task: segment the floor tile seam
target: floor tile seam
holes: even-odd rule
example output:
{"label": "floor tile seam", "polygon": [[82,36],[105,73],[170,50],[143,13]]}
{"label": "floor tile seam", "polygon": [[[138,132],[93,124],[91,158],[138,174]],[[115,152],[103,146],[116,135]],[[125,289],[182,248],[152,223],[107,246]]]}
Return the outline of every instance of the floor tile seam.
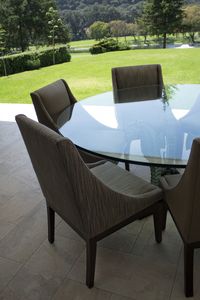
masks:
{"label": "floor tile seam", "polygon": [[68,271],[61,281],[58,287],[55,292],[52,296],[51,299],[53,299],[53,298],[58,291],[59,289],[62,285],[66,279],[69,280],[73,280],[71,281],[77,282],[84,285],[83,283],[70,278],[69,276],[68,278],[69,273],[70,273],[74,266],[80,258],[85,251],[85,247],[82,252],[77,257],[74,261],[74,262],[71,267],[70,267]]}
{"label": "floor tile seam", "polygon": [[[71,281],[75,283],[77,283],[83,286],[84,287],[90,289],[82,282],[78,281],[74,279],[69,278],[66,276],[63,280],[63,281],[59,286],[57,290],[55,292],[51,297],[50,299],[53,300],[56,294],[62,285],[65,280],[66,282],[66,278],[69,281]],[[109,291],[109,292],[103,289],[99,288],[95,286],[93,288],[101,292],[102,291],[108,293],[110,297],[109,296],[109,300],[111,300],[111,298],[113,294],[118,295],[114,293],[113,293]],[[128,298],[127,298],[128,300],[130,299]],[[131,297],[130,300],[132,300]]]}
{"label": "floor tile seam", "polygon": [[[127,300],[137,300],[137,298],[130,298],[129,296],[125,296],[119,293],[113,292],[111,292],[111,298],[112,296],[112,295],[121,296],[125,298]],[[99,289],[104,291],[107,292],[107,290],[101,289]],[[142,299],[141,298],[141,300],[142,300]]]}
{"label": "floor tile seam", "polygon": [[[145,239],[145,244],[142,251],[141,252],[144,250],[146,243],[148,246],[149,242],[155,234],[155,228],[152,233],[151,233],[147,239]],[[146,223],[145,221],[139,233],[138,232],[138,236],[133,246],[132,252],[134,249],[134,247],[138,239],[142,233],[143,230]],[[139,255],[133,254],[139,257],[143,257],[143,254]],[[155,236],[153,239],[155,240]],[[156,244],[158,244],[157,242]],[[153,220],[152,221],[153,223]]]}
{"label": "floor tile seam", "polygon": [[0,222],[0,226],[3,224],[5,224],[9,226],[9,225],[13,226],[15,226],[3,235],[0,237],[0,244],[2,240],[16,227],[16,224],[15,223],[7,222]]}
{"label": "floor tile seam", "polygon": [[15,263],[20,264],[20,265],[24,263],[22,262],[20,262],[12,258],[10,258],[0,255],[0,259],[1,258],[8,261]]}
{"label": "floor tile seam", "polygon": [[[39,250],[39,249],[42,245],[47,239],[46,235],[45,238],[40,242],[38,246],[27,258],[27,259],[22,261],[18,260],[11,259],[11,258],[0,255],[0,257],[7,259],[13,260],[15,262],[21,264],[25,266],[29,260],[35,253],[35,252]],[[13,228],[8,234],[14,230],[16,228]],[[21,223],[19,223],[15,226],[17,226]]]}
{"label": "floor tile seam", "polygon": [[101,245],[99,245],[98,248],[104,249],[116,252],[117,253],[123,254],[132,255],[132,247],[131,245],[131,249],[127,251],[119,250],[121,249],[116,249],[108,247]]}
{"label": "floor tile seam", "polygon": [[68,237],[64,235],[57,233],[56,236],[57,237],[69,239],[69,240],[81,243],[81,240],[84,241],[83,239],[80,240],[76,238],[70,237]]}
{"label": "floor tile seam", "polygon": [[[35,205],[35,206],[31,208],[28,212],[26,212],[24,216],[19,217],[19,220],[15,222],[7,222],[7,224],[15,225],[14,226],[14,228],[13,228],[4,235],[3,238],[0,238],[0,243],[8,234],[12,233],[12,231],[16,230],[17,227],[21,225],[20,224],[24,221],[25,218],[26,220],[27,216],[29,216],[33,210],[35,210],[36,207],[44,201],[45,200],[41,200],[36,204]],[[14,196],[10,196],[12,197],[9,199],[8,200],[8,201],[15,196],[16,194]],[[0,223],[2,222],[3,224],[3,221],[0,221]],[[5,221],[4,223],[6,223]]]}
{"label": "floor tile seam", "polygon": [[174,276],[174,281],[173,279],[172,287],[170,292],[170,296],[169,300],[171,300],[172,294],[174,289],[177,276],[180,262],[181,261],[181,257],[183,249],[183,244],[180,249],[179,256],[177,261],[176,268]]}
{"label": "floor tile seam", "polygon": [[4,256],[0,256],[1,257],[5,259],[11,260],[16,263],[21,264],[25,267],[25,266],[31,258],[35,253],[36,252],[37,252],[42,245],[46,240],[47,238],[45,237],[44,239],[34,251],[30,254],[26,260],[22,261],[12,259]]}
{"label": "floor tile seam", "polygon": [[[144,258],[144,256],[135,254],[131,252],[132,253],[129,253],[113,249],[104,247],[102,246],[97,247],[100,248],[104,250],[107,249],[105,250],[111,251],[115,253],[124,255],[128,257],[139,258],[137,257],[141,258]],[[98,249],[97,250],[98,252]]]}
{"label": "floor tile seam", "polygon": [[131,254],[133,251],[133,247],[134,249],[135,245],[137,242],[144,228],[145,222],[144,222],[141,227],[134,242],[131,248]]}
{"label": "floor tile seam", "polygon": [[[12,281],[13,279],[14,281],[14,279],[23,267],[25,265],[21,264],[21,267],[20,265],[17,271],[7,283],[0,294],[0,297],[9,286]],[[12,261],[15,262],[17,261]]]}

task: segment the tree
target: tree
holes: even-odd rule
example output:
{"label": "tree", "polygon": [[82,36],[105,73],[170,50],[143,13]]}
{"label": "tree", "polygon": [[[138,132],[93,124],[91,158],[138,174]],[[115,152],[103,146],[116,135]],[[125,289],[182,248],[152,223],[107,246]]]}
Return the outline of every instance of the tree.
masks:
{"label": "tree", "polygon": [[144,41],[146,44],[147,38],[148,33],[149,35],[149,29],[144,20],[144,18],[139,18],[137,22],[138,30],[138,34],[144,37]]}
{"label": "tree", "polygon": [[127,23],[127,33],[129,36],[133,36],[135,41],[136,41],[136,37],[139,31],[138,25],[135,23]]}
{"label": "tree", "polygon": [[184,12],[183,27],[185,32],[188,32],[191,39],[192,43],[195,43],[195,33],[200,31],[200,5],[189,5],[184,8]]}
{"label": "tree", "polygon": [[144,9],[142,18],[146,27],[148,28],[151,34],[162,35],[163,37],[163,48],[166,48],[166,42],[167,34],[174,33],[178,31],[180,29],[182,21],[183,15],[183,11],[182,7],[183,3],[183,0],[146,0],[144,5]]}
{"label": "tree", "polygon": [[21,49],[21,51],[25,51],[29,45],[38,41],[42,41],[47,40],[47,29],[46,12],[50,6],[56,7],[54,0],[0,0],[0,18],[2,27],[7,33],[6,41],[6,45],[8,49],[14,48]]}
{"label": "tree", "polygon": [[128,30],[126,22],[125,22],[121,20],[113,20],[115,21],[111,21],[109,24],[111,35],[112,36],[116,38],[118,42],[118,37],[122,36],[126,36],[125,37],[128,35]]}
{"label": "tree", "polygon": [[7,76],[6,64],[5,61],[4,57],[6,49],[5,45],[6,33],[4,29],[3,30],[0,24],[0,56],[2,56],[2,59],[4,71],[5,76]]}
{"label": "tree", "polygon": [[57,9],[55,9],[52,7],[51,6],[46,14],[46,15],[48,19],[49,34],[48,36],[50,40],[50,43],[53,47],[53,64],[55,64],[55,46],[56,42],[61,43],[67,43],[69,40],[69,32],[67,28],[63,23],[60,17],[59,16]]}
{"label": "tree", "polygon": [[90,37],[96,40],[100,40],[106,37],[108,37],[109,33],[109,27],[108,23],[103,22],[99,21],[95,22],[88,28],[88,33],[89,37]]}

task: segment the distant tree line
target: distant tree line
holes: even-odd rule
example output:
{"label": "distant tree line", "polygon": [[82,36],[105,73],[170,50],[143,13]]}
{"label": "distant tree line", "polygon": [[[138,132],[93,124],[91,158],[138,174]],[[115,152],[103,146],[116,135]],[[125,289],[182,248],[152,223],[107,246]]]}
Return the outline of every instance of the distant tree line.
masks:
{"label": "distant tree line", "polygon": [[[44,45],[51,45],[54,47],[56,43],[67,43],[70,39],[81,39],[89,37],[98,40],[107,37],[115,37],[116,41],[120,35],[125,37],[130,35],[136,38],[137,35],[143,35],[145,40],[147,35],[155,35],[163,38],[163,47],[166,47],[166,42],[167,34],[175,34],[181,32],[184,34],[188,33],[192,42],[195,42],[196,33],[200,31],[200,1],[172,0],[146,0],[142,1],[124,0],[81,0],[83,1],[71,0],[54,0],[0,0],[0,55],[19,50],[23,52],[31,46]],[[188,2],[196,2],[192,4]]]}
{"label": "distant tree line", "polygon": [[[72,39],[77,40],[86,38],[86,29],[96,21],[101,21],[107,23],[114,20],[121,20],[127,23],[134,23],[140,18],[143,13],[146,2],[152,2],[157,3],[158,6],[163,5],[168,1],[159,0],[155,1],[137,0],[57,0],[58,6],[65,23],[69,25],[71,32]],[[182,3],[183,5],[194,4],[199,4],[200,0],[183,0]],[[177,1],[170,1],[171,8],[168,6],[168,14],[170,8],[173,12],[174,6],[173,2],[175,2],[175,6]]]}
{"label": "distant tree line", "polygon": [[[63,2],[63,6],[58,4],[61,12],[64,22],[69,25],[71,31],[72,39],[77,40],[86,38],[86,34],[85,30],[92,24],[96,21],[109,22],[115,20],[122,20],[126,22],[133,22],[141,15],[142,9],[142,1],[135,1],[133,5],[133,0],[116,1],[118,0],[108,1],[76,1],[80,3],[76,5],[78,6],[76,10],[74,3],[68,5],[66,10],[66,3],[73,2],[73,1],[68,0]],[[63,1],[58,0],[59,3]],[[73,9],[69,9],[70,6]],[[91,4],[88,3],[91,2]]]}
{"label": "distant tree line", "polygon": [[200,4],[192,4],[183,6],[184,1],[180,0],[170,0],[160,1],[152,0],[148,0],[144,3],[142,15],[138,17],[134,23],[128,23],[124,21],[120,20],[115,20],[108,22],[96,21],[86,29],[86,33],[88,37],[94,39],[99,40],[110,37],[114,37],[117,39],[122,36],[126,39],[126,36],[133,36],[136,40],[136,37],[140,35],[144,36],[144,40],[146,40],[147,35],[154,35],[158,37],[162,37],[163,48],[166,48],[167,38],[167,34],[172,34],[183,33],[183,35],[188,34],[192,43],[195,43],[195,36],[197,32],[200,32]]}

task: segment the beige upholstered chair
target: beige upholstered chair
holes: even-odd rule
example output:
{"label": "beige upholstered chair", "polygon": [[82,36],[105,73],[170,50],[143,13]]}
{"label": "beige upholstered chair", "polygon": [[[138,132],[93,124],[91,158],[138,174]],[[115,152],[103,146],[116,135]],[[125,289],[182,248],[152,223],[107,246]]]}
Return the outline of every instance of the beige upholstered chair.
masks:
{"label": "beige upholstered chair", "polygon": [[161,225],[162,197],[162,193],[161,189],[133,175],[121,168],[110,162],[100,164],[90,170],[82,159],[73,143],[69,140],[56,133],[45,126],[22,115],[17,115],[16,119],[36,173],[47,204],[48,220],[48,238],[50,243],[54,243],[54,223],[55,211],[86,241],[87,268],[86,273],[86,283],[88,287],[93,287],[94,281],[96,250],[97,242],[106,236],[144,215],[148,215],[153,214],[154,218],[155,232],[156,241],[161,243],[162,235]]}
{"label": "beige upholstered chair", "polygon": [[[62,79],[60,79],[31,93],[32,100],[37,116],[39,122],[45,125],[55,131],[59,133],[58,127],[57,120],[60,114],[68,107],[76,102],[76,100],[71,91],[67,83]],[[81,150],[79,150],[82,157],[86,163],[93,163],[102,160],[100,157],[93,155]]]}
{"label": "beige upholstered chair", "polygon": [[200,247],[200,138],[193,140],[192,148],[187,166],[183,175],[167,175],[161,178],[161,186],[164,190],[164,197],[168,208],[172,216],[180,234],[184,244],[184,268],[185,290],[185,295],[189,297],[189,296],[193,296],[193,261],[194,249]]}

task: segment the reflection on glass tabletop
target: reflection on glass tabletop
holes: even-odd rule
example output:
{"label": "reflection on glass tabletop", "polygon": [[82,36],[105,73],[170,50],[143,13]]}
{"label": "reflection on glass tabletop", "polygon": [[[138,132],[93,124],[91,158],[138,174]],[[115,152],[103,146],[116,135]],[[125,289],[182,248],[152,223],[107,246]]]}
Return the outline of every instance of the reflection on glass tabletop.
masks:
{"label": "reflection on glass tabletop", "polygon": [[200,85],[196,84],[187,84],[179,85],[157,86],[144,86],[119,90],[114,99],[113,92],[108,92],[84,99],[67,108],[59,114],[57,125],[61,134],[66,137],[72,140],[76,146],[100,155],[106,158],[110,158],[118,160],[147,165],[158,165],[174,167],[185,167],[188,159],[191,147],[192,141],[195,137],[200,136]]}

